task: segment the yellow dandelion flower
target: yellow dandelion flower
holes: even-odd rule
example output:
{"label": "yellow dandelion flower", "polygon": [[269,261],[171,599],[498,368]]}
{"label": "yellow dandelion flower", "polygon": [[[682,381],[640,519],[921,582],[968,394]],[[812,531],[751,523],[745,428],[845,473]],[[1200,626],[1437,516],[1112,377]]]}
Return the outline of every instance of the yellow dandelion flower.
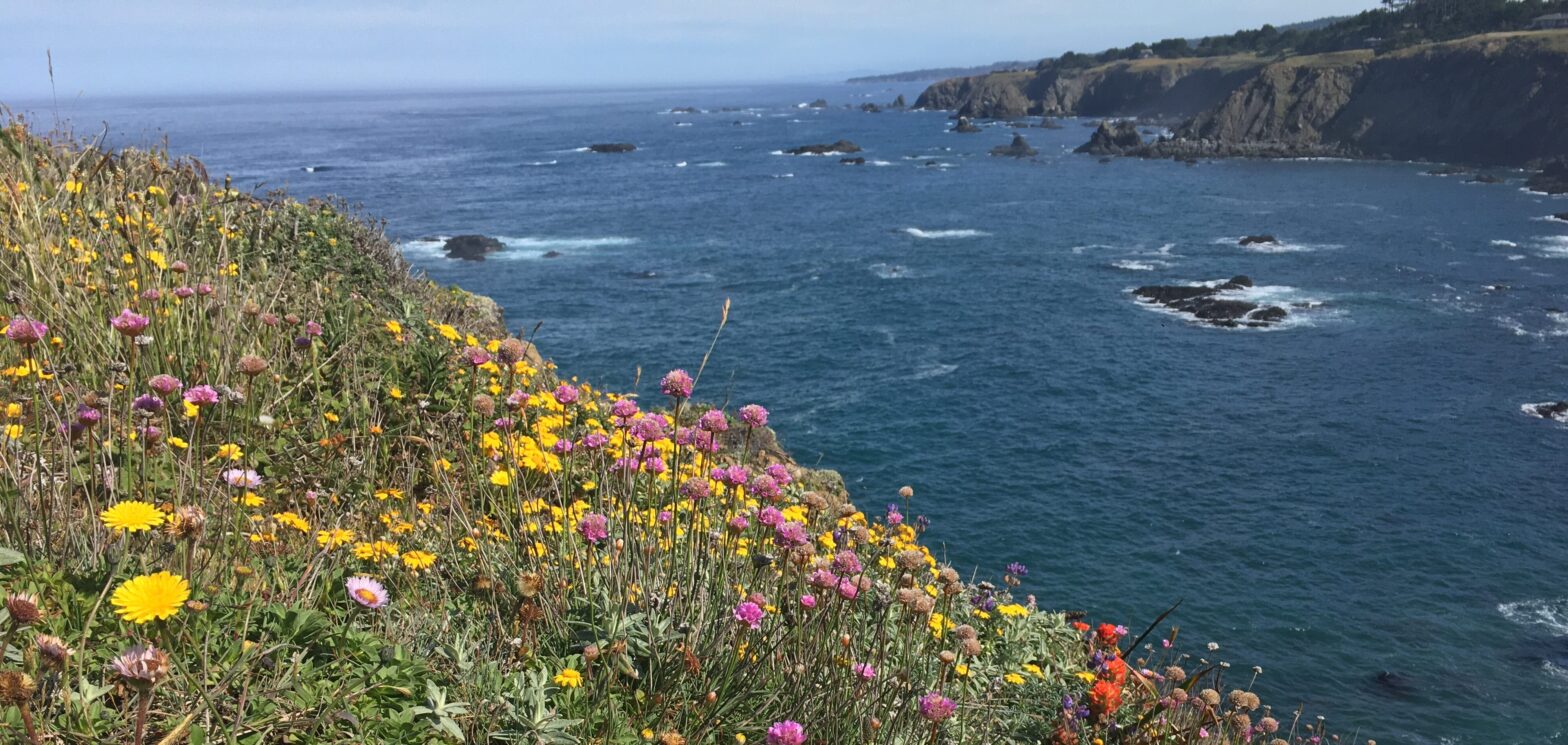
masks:
{"label": "yellow dandelion flower", "polygon": [[353,542],[356,534],[351,530],[339,528],[335,529],[318,531],[316,537],[317,544],[323,548],[330,551]]}
{"label": "yellow dandelion flower", "polygon": [[394,386],[389,389],[388,395],[395,400],[400,400],[405,397],[401,388]]}
{"label": "yellow dandelion flower", "polygon": [[274,514],[273,517],[278,523],[295,529],[302,533],[308,533],[310,529],[309,523],[292,511],[287,511]]}
{"label": "yellow dandelion flower", "polygon": [[580,687],[583,681],[583,676],[579,671],[571,668],[565,668],[552,679],[556,684],[564,688],[576,688]]}
{"label": "yellow dandelion flower", "polygon": [[968,665],[963,663],[957,663],[954,667],[954,671],[957,676],[967,678],[970,674],[970,669]]}
{"label": "yellow dandelion flower", "polygon": [[100,517],[105,526],[116,531],[135,532],[149,530],[165,523],[166,515],[154,505],[143,501],[127,500],[118,503],[102,512]]}
{"label": "yellow dandelion flower", "polygon": [[1025,679],[1021,674],[1010,672],[1004,675],[1004,681],[1013,685],[1021,685],[1025,683]]}
{"label": "yellow dandelion flower", "polygon": [[183,439],[176,436],[170,436],[166,438],[166,440],[170,446],[180,449],[184,449],[188,448],[188,442]]}
{"label": "yellow dandelion flower", "polygon": [[505,470],[500,470],[493,473],[490,477],[490,483],[501,487],[509,486],[512,482],[509,472]]}
{"label": "yellow dandelion flower", "polygon": [[244,452],[239,445],[232,443],[228,443],[219,446],[215,455],[216,459],[225,459],[233,461],[238,461],[244,456]]}
{"label": "yellow dandelion flower", "polygon": [[417,550],[404,553],[401,558],[404,565],[409,569],[417,572],[431,567],[435,562],[437,557],[427,552]]}
{"label": "yellow dandelion flower", "polygon": [[24,426],[20,424],[12,424],[5,427],[4,435],[9,439],[16,440],[20,440],[24,433]]}
{"label": "yellow dandelion flower", "polygon": [[5,415],[9,418],[18,418],[22,416],[23,412],[23,407],[18,403],[8,403],[5,408]]}
{"label": "yellow dandelion flower", "polygon": [[1004,616],[1011,617],[1027,617],[1030,613],[1028,609],[1022,605],[1014,603],[1010,603],[999,606],[996,610]]}
{"label": "yellow dandelion flower", "polygon": [[142,624],[155,620],[165,620],[177,614],[180,608],[190,596],[189,583],[183,578],[165,571],[150,575],[137,576],[123,583],[114,591],[111,601],[118,615],[134,624]]}
{"label": "yellow dandelion flower", "polygon": [[403,332],[403,327],[397,320],[389,320],[385,322],[385,327],[388,332],[395,335],[401,335]]}

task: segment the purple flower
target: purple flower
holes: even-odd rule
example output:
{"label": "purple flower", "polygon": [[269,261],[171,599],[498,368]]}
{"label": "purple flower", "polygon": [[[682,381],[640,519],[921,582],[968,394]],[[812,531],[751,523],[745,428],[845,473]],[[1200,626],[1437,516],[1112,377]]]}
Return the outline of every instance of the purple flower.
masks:
{"label": "purple flower", "polygon": [[853,672],[862,679],[868,681],[874,679],[877,673],[876,668],[868,663],[856,663],[852,668]]}
{"label": "purple flower", "polygon": [[621,421],[616,422],[620,426],[629,426],[631,421],[636,417],[639,412],[639,407],[636,401],[628,398],[623,398],[616,401],[611,408],[611,415]]}
{"label": "purple flower", "polygon": [[11,319],[6,331],[7,338],[14,342],[25,346],[34,344],[43,339],[48,331],[48,326],[43,323],[19,315]]}
{"label": "purple flower", "polygon": [[156,301],[161,298],[162,294],[157,288],[149,288],[141,293],[140,297],[144,300],[151,301]]}
{"label": "purple flower", "polygon": [[595,513],[588,513],[579,521],[578,530],[582,537],[590,543],[597,545],[608,538],[608,519],[603,515]]}
{"label": "purple flower", "polygon": [[849,578],[844,578],[839,580],[836,587],[837,594],[842,598],[846,600],[853,600],[857,598],[861,588],[859,584],[856,580]]}
{"label": "purple flower", "polygon": [[371,609],[378,609],[386,605],[388,601],[388,595],[383,585],[369,577],[361,576],[347,578],[345,585],[350,597],[362,606]]}
{"label": "purple flower", "polygon": [[324,329],[320,323],[313,321],[306,322],[306,331],[308,335],[319,337],[324,333]]}
{"label": "purple flower", "polygon": [[485,349],[475,346],[467,346],[460,352],[460,356],[473,367],[479,367],[489,363],[492,359],[491,354]]}
{"label": "purple flower", "polygon": [[507,396],[506,401],[507,405],[512,408],[520,408],[527,405],[531,400],[528,394],[520,390],[515,390]]}
{"label": "purple flower", "polygon": [[742,407],[739,411],[740,417],[744,423],[752,427],[760,427],[765,426],[768,422],[768,410],[761,406],[756,404],[750,404]]}
{"label": "purple flower", "polygon": [[715,433],[719,433],[727,431],[729,426],[727,417],[722,410],[716,409],[712,409],[703,413],[698,420],[698,427],[705,431]]}
{"label": "purple flower", "polygon": [[663,417],[658,415],[649,415],[641,418],[634,422],[631,429],[633,436],[644,442],[656,442],[664,440],[667,436],[664,425]]}
{"label": "purple flower", "polygon": [[673,518],[673,513],[668,510],[661,510],[657,515],[658,522],[662,524],[668,524]]}
{"label": "purple flower", "polygon": [[920,697],[918,704],[919,713],[926,720],[933,723],[939,723],[951,717],[956,710],[956,704],[950,699],[938,692],[932,692]]}
{"label": "purple flower", "polygon": [[801,595],[799,601],[802,607],[809,609],[814,609],[817,605],[817,600],[814,595],[807,594]]}
{"label": "purple flower", "polygon": [[807,576],[807,583],[812,586],[820,588],[832,588],[836,586],[837,582],[837,577],[831,572],[826,569],[815,569]]}
{"label": "purple flower", "polygon": [[162,440],[163,434],[161,429],[153,425],[149,425],[138,429],[139,435],[147,446],[155,445]]}
{"label": "purple flower", "polygon": [[668,469],[663,459],[657,456],[653,456],[643,460],[642,467],[645,472],[656,475],[663,473]]}
{"label": "purple flower", "polygon": [[214,294],[215,290],[212,285],[205,283],[197,284],[196,290],[197,294],[205,297]]}
{"label": "purple flower", "polygon": [[834,557],[832,564],[833,571],[840,575],[852,575],[862,573],[863,565],[854,551],[846,549],[838,552]]}
{"label": "purple flower", "polygon": [[605,435],[598,433],[590,433],[582,438],[582,443],[583,447],[589,450],[596,450],[601,448],[609,442],[609,438]]}
{"label": "purple flower", "polygon": [[754,496],[764,499],[773,499],[779,496],[780,490],[778,485],[772,477],[760,474],[751,479],[747,487],[748,491]]}
{"label": "purple flower", "polygon": [[166,396],[170,395],[180,390],[183,386],[182,382],[173,376],[165,374],[154,375],[150,380],[148,384],[153,390],[161,395]]}
{"label": "purple flower", "polygon": [[83,404],[79,404],[76,412],[77,422],[86,427],[92,427],[101,421],[102,417],[102,413],[96,409]]}
{"label": "purple flower", "polygon": [[575,403],[579,398],[579,393],[576,388],[568,384],[563,383],[555,389],[553,396],[560,405],[565,406]]}
{"label": "purple flower", "polygon": [[752,630],[758,630],[765,615],[764,611],[758,604],[748,600],[740,603],[734,608],[733,615],[737,621],[745,624]]}
{"label": "purple flower", "polygon": [[634,456],[617,458],[611,465],[611,470],[626,473],[633,473],[639,470],[641,466],[639,459]]}
{"label": "purple flower", "polygon": [[195,295],[195,290],[189,287],[178,287],[173,292],[176,298],[182,299],[187,299]]}
{"label": "purple flower", "polygon": [[703,499],[711,496],[711,490],[706,479],[698,477],[694,477],[686,480],[680,485],[680,493],[686,498],[695,501]]}
{"label": "purple flower", "polygon": [[768,730],[766,737],[766,745],[804,745],[806,738],[804,727],[797,722],[787,720],[774,723]]}
{"label": "purple flower", "polygon": [[749,479],[749,471],[746,467],[739,465],[732,465],[726,470],[724,475],[721,480],[732,486],[737,486],[744,485]]}
{"label": "purple flower", "polygon": [[133,337],[143,332],[150,324],[150,318],[135,313],[129,309],[123,309],[118,315],[110,319],[110,325],[121,334],[128,337]]}
{"label": "purple flower", "polygon": [[1024,564],[1017,562],[1012,562],[1006,566],[1006,572],[1017,577],[1024,577],[1028,575],[1028,569]]}
{"label": "purple flower", "polygon": [[776,482],[780,486],[788,485],[793,479],[788,470],[783,464],[773,464],[768,466],[764,469],[766,474]]}
{"label": "purple flower", "polygon": [[750,524],[748,519],[745,516],[737,515],[728,521],[728,527],[735,532],[740,532],[746,530]]}
{"label": "purple flower", "polygon": [[204,406],[218,403],[220,399],[219,393],[212,387],[208,385],[200,385],[191,388],[186,391],[184,395],[185,401],[197,406]]}
{"label": "purple flower", "polygon": [[493,425],[496,430],[503,431],[511,431],[515,426],[514,420],[509,417],[502,417],[493,420]]}
{"label": "purple flower", "polygon": [[677,369],[669,372],[661,379],[660,386],[661,392],[670,397],[683,400],[690,398],[693,388],[694,382],[691,376],[683,369]]}
{"label": "purple flower", "polygon": [[811,542],[804,525],[792,521],[783,523],[775,528],[774,543],[782,548],[788,548],[807,545]]}
{"label": "purple flower", "polygon": [[232,487],[241,488],[254,488],[260,486],[262,480],[258,473],[251,469],[236,469],[225,470],[222,475],[223,479]]}
{"label": "purple flower", "polygon": [[568,439],[559,439],[552,447],[553,452],[558,455],[565,455],[571,453],[574,448],[573,442]]}
{"label": "purple flower", "polygon": [[772,506],[765,506],[757,514],[757,520],[759,524],[769,527],[775,527],[784,522],[784,517],[781,511]]}

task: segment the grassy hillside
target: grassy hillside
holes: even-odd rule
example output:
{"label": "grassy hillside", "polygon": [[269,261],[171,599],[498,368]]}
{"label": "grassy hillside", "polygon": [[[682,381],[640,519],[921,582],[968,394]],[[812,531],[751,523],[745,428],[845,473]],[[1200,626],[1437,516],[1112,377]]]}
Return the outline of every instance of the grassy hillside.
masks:
{"label": "grassy hillside", "polygon": [[[1025,566],[989,582],[966,579],[923,547],[914,492],[869,495],[887,510],[859,511],[821,477],[780,460],[760,406],[722,412],[700,403],[702,384],[679,370],[664,377],[659,401],[617,396],[561,374],[503,328],[484,301],[414,279],[378,231],[332,204],[253,196],[210,182],[199,164],[141,151],[110,152],[36,136],[14,119],[0,130],[0,328],[0,679],[0,741],[43,743],[768,743],[1209,743],[1305,741],[1323,732],[1261,706],[1249,689],[1259,672],[1176,650],[1174,628],[1130,630],[1036,608]],[[1088,562],[1116,557],[1118,546],[1077,548]]]}

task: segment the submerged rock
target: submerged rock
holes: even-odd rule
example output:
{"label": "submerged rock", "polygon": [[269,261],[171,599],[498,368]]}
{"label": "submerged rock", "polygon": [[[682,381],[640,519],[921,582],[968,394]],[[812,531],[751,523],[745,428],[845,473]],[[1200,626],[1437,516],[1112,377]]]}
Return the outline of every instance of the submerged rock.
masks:
{"label": "submerged rock", "polygon": [[504,246],[499,240],[491,237],[479,235],[460,235],[448,239],[443,246],[448,258],[475,261],[484,260],[487,254],[503,250]]}
{"label": "submerged rock", "polygon": [[951,131],[958,133],[977,133],[983,130],[972,123],[968,117],[960,116]]}
{"label": "submerged rock", "polygon": [[1551,216],[1553,219],[1561,221],[1568,222],[1568,212],[1559,212]]}
{"label": "submerged rock", "polygon": [[804,145],[784,150],[785,155],[815,155],[846,154],[859,152],[863,149],[851,141],[845,140],[840,140],[830,144],[814,144]]}
{"label": "submerged rock", "polygon": [[1049,116],[1044,116],[1038,126],[1044,129],[1063,129],[1063,125],[1055,119]]}
{"label": "submerged rock", "polygon": [[1426,175],[1447,177],[1468,174],[1469,170],[1459,166],[1448,165],[1426,171]]}
{"label": "submerged rock", "polygon": [[1541,418],[1568,424],[1568,400],[1526,404],[1521,408],[1528,414]]}
{"label": "submerged rock", "polygon": [[864,157],[852,157],[850,158],[841,158],[839,162],[842,165],[864,165],[866,161]]}
{"label": "submerged rock", "polygon": [[1279,242],[1275,236],[1271,234],[1259,234],[1257,235],[1248,235],[1243,237],[1238,241],[1238,245],[1243,246],[1247,246],[1256,244],[1267,245],[1279,245]]}
{"label": "submerged rock", "polygon": [[828,107],[828,103],[825,99],[819,98],[808,104],[808,108],[819,109],[824,109]]}
{"label": "submerged rock", "polygon": [[882,107],[875,103],[868,102],[861,105],[860,110],[867,113],[879,113],[882,111]]}
{"label": "submerged rock", "polygon": [[597,143],[588,146],[591,151],[597,153],[622,153],[631,152],[636,150],[636,146],[631,143]]}
{"label": "submerged rock", "polygon": [[1225,292],[1253,287],[1253,281],[1245,275],[1239,275],[1217,285],[1153,285],[1140,287],[1132,291],[1134,295],[1150,303],[1160,305],[1211,325],[1226,327],[1265,327],[1277,324],[1288,316],[1288,312],[1280,306],[1263,306],[1249,301],[1223,296]]}
{"label": "submerged rock", "polygon": [[1023,158],[1033,157],[1038,154],[1037,150],[1031,147],[1026,139],[1020,134],[1015,134],[1009,145],[993,147],[989,154],[996,156]]}
{"label": "submerged rock", "polygon": [[1466,180],[1466,183],[1493,184],[1500,184],[1505,183],[1504,179],[1488,174],[1479,174]]}
{"label": "submerged rock", "polygon": [[668,113],[675,114],[697,114],[702,112],[698,108],[689,106],[682,106],[670,109]]}
{"label": "submerged rock", "polygon": [[1123,155],[1142,148],[1143,142],[1135,124],[1130,121],[1121,121],[1117,122],[1101,121],[1088,142],[1074,150],[1075,153],[1084,153],[1096,155]]}
{"label": "submerged rock", "polygon": [[562,253],[556,250],[549,250],[542,255],[542,258],[550,259],[551,258],[557,258],[563,255]]}

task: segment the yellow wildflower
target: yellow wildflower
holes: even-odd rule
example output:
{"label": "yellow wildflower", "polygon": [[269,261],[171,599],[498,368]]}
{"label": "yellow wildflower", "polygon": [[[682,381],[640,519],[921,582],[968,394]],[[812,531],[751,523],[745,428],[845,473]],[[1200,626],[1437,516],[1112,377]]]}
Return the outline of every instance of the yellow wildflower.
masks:
{"label": "yellow wildflower", "polygon": [[583,676],[579,671],[571,668],[566,668],[556,675],[553,679],[556,684],[564,688],[576,688],[580,687],[583,681]]}

